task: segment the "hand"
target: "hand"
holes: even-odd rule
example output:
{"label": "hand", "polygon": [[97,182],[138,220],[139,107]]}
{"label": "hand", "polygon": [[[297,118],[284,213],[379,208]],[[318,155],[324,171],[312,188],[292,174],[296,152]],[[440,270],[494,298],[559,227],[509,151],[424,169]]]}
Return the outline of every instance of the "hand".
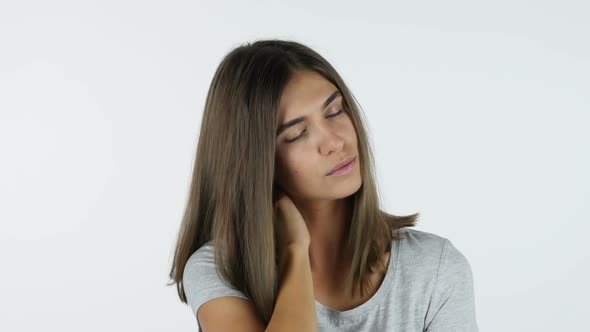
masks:
{"label": "hand", "polygon": [[293,202],[288,195],[277,187],[277,192],[276,199],[274,203],[275,227],[275,242],[277,253],[280,257],[290,247],[302,247],[307,250],[309,248],[310,240],[310,235],[303,217]]}

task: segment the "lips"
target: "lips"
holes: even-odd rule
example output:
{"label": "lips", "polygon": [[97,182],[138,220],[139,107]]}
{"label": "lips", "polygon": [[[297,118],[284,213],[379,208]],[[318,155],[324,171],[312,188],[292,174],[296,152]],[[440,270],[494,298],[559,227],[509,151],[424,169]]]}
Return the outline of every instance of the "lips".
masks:
{"label": "lips", "polygon": [[351,161],[355,159],[356,156],[352,156],[345,159],[341,162],[336,165],[333,169],[326,174],[326,175],[330,175],[331,173],[344,166],[351,162]]}

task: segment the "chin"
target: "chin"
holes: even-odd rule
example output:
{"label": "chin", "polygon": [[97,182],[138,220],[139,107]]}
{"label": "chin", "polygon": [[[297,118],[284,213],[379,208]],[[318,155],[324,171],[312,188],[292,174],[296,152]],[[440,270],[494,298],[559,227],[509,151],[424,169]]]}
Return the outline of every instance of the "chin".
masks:
{"label": "chin", "polygon": [[328,190],[332,193],[327,195],[334,199],[339,199],[348,197],[355,194],[362,186],[362,179],[359,174],[358,176],[352,178],[347,180],[348,181],[343,181],[337,184],[332,184],[329,186],[323,187]]}

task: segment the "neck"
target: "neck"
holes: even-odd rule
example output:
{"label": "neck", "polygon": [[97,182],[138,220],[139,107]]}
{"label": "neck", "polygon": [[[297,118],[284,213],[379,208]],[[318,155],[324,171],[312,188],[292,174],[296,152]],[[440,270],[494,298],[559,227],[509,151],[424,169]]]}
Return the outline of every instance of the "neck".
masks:
{"label": "neck", "polygon": [[311,268],[312,272],[317,275],[331,275],[335,272],[341,273],[342,269],[349,266],[352,256],[347,241],[347,232],[352,216],[352,205],[350,199],[344,198],[345,199],[301,202],[294,202],[304,218],[310,235],[310,248],[309,248]]}

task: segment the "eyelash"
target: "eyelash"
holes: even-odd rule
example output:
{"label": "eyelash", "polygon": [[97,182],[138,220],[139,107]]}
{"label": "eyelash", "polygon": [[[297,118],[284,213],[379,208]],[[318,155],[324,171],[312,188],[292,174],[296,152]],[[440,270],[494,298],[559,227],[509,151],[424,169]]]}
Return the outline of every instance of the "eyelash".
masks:
{"label": "eyelash", "polygon": [[[301,134],[295,138],[294,139],[286,140],[287,143],[291,143],[298,140],[300,138],[304,136],[304,133],[308,130],[306,129],[304,130],[303,130]],[[339,111],[335,113],[328,116],[328,118],[335,117],[342,114],[344,111],[345,110],[341,109]]]}

